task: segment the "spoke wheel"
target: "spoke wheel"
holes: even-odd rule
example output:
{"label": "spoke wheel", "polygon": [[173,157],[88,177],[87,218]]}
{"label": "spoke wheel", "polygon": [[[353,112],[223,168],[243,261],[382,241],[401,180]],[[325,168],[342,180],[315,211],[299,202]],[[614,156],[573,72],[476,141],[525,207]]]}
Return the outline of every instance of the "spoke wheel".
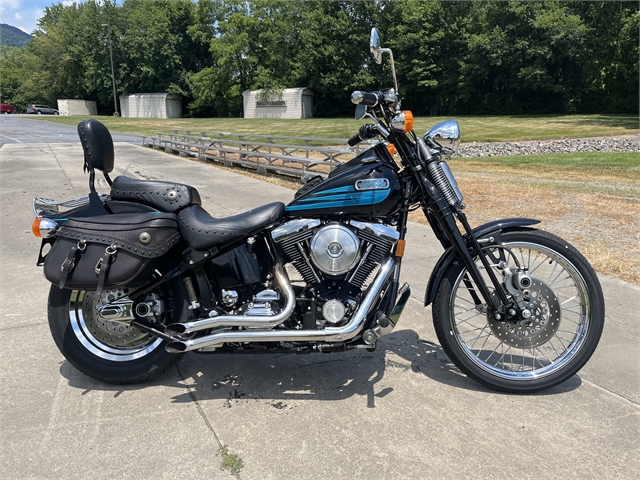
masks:
{"label": "spoke wheel", "polygon": [[[479,293],[461,262],[454,262],[450,267],[438,291],[433,311],[436,331],[445,351],[462,371],[479,382],[498,390],[514,392],[533,392],[558,384],[576,373],[589,359],[596,347],[601,334],[604,321],[604,303],[600,286],[595,274],[585,259],[572,247],[560,239],[545,232],[532,230],[502,234],[503,246],[489,251],[495,256],[501,250],[506,254],[502,256],[509,267],[519,266],[527,269],[532,279],[529,295],[523,300],[530,317],[503,321],[489,317],[485,304],[475,305]],[[487,285],[492,285],[478,258],[476,263]],[[502,274],[496,269],[496,274],[501,280]]]}

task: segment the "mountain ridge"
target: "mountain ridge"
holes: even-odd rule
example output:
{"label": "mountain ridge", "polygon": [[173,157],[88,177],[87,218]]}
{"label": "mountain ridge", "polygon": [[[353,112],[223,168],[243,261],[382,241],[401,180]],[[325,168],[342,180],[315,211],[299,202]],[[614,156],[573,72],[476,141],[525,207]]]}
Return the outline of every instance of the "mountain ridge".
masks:
{"label": "mountain ridge", "polygon": [[4,46],[19,47],[23,47],[34,37],[26,33],[18,28],[8,24],[4,23],[0,23],[0,45]]}

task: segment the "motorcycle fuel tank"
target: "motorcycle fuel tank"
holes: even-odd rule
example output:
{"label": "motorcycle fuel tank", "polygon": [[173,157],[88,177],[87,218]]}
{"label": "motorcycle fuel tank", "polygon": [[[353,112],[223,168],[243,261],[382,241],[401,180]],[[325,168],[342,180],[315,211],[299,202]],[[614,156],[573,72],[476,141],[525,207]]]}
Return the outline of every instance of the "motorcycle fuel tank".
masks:
{"label": "motorcycle fuel tank", "polygon": [[397,211],[401,189],[396,174],[397,167],[389,154],[382,144],[378,144],[333,170],[325,180],[311,186],[305,185],[296,193],[296,197],[285,209],[290,216],[356,215],[367,217],[386,217]]}

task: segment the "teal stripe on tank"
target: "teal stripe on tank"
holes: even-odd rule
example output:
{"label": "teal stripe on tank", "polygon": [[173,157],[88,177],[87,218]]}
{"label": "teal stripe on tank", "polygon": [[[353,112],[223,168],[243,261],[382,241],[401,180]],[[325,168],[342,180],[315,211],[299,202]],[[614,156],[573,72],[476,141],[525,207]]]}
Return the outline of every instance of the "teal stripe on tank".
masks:
{"label": "teal stripe on tank", "polygon": [[365,205],[371,205],[379,203],[385,200],[390,193],[390,189],[378,190],[358,192],[360,195],[353,195],[351,199],[331,201],[301,205],[286,206],[285,211],[291,211],[307,210],[319,208],[323,209],[327,208],[346,207]]}
{"label": "teal stripe on tank", "polygon": [[348,193],[346,194],[342,194],[328,195],[320,197],[308,198],[297,200],[297,202],[322,202],[326,201],[345,200],[355,199],[360,193]]}
{"label": "teal stripe on tank", "polygon": [[347,185],[349,186],[340,187],[336,188],[313,193],[311,196],[321,196],[334,193],[343,193],[356,191],[353,185]]}

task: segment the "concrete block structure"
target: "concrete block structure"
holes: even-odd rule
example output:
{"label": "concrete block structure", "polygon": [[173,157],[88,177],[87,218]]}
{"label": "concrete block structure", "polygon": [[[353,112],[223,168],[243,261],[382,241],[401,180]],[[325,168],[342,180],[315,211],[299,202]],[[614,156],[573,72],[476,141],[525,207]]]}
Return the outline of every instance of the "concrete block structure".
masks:
{"label": "concrete block structure", "polygon": [[57,102],[59,114],[61,115],[74,116],[72,115],[87,116],[85,115],[93,116],[97,115],[97,107],[95,101],[75,99],[58,99]]}
{"label": "concrete block structure", "polygon": [[166,93],[144,93],[140,94],[134,94],[126,96],[120,96],[121,117],[140,118],[180,118],[182,114],[182,101],[180,96]]}
{"label": "concrete block structure", "polygon": [[251,91],[247,90],[243,92],[243,116],[246,118],[274,118],[289,119],[312,118],[313,100],[313,91],[305,87],[300,88],[291,88],[285,89],[281,92],[266,92],[262,90]]}

